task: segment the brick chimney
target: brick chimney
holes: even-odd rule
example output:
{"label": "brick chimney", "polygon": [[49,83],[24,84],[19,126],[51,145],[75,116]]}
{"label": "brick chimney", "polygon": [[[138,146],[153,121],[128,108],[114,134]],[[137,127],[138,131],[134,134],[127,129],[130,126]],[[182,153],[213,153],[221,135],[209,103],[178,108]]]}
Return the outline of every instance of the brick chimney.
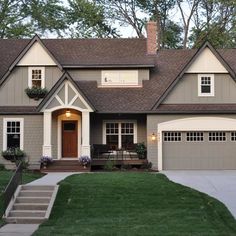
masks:
{"label": "brick chimney", "polygon": [[147,24],[146,28],[147,34],[147,54],[156,54],[157,48],[157,23],[153,21],[149,21]]}

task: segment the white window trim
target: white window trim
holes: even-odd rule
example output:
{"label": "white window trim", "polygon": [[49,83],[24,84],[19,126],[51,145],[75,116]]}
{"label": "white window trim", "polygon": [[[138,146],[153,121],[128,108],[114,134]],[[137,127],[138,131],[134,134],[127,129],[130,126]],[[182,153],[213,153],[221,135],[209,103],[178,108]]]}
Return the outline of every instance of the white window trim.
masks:
{"label": "white window trim", "polygon": [[[134,87],[139,86],[140,88],[138,74],[138,70],[102,70],[101,75],[101,83],[102,87]],[[123,82],[117,83],[113,83],[105,82],[104,79],[105,73],[112,73],[117,72],[115,73],[127,72],[127,71],[135,73],[135,75],[137,79],[138,80],[134,83],[121,83]]]}
{"label": "white window trim", "polygon": [[[227,131],[210,131],[208,133],[208,142],[212,143],[216,143],[214,142],[219,143],[227,142]],[[221,136],[226,138],[224,139],[226,140],[210,140],[210,133],[213,132],[213,133],[216,132],[216,133],[219,132],[225,133],[225,136]],[[217,137],[216,135],[215,137]]]}
{"label": "white window trim", "polygon": [[[163,133],[163,142],[168,143],[179,143],[183,141],[183,136],[182,132],[176,131],[166,131],[164,132]],[[166,140],[165,142],[164,138],[165,140],[165,133],[181,133],[179,134],[181,135],[176,137],[180,137],[180,142],[179,140],[175,141],[170,141]]]}
{"label": "white window trim", "polygon": [[32,88],[32,70],[41,70],[42,72],[41,87],[41,88],[45,88],[45,67],[28,67],[28,87],[31,88]]}
{"label": "white window trim", "polygon": [[24,118],[3,118],[3,151],[7,150],[7,122],[12,121],[10,122],[17,121],[15,122],[20,122],[20,149],[23,150],[24,148]]}
{"label": "white window trim", "polygon": [[[215,95],[214,77],[214,74],[198,74],[198,96],[201,97],[211,97]],[[211,79],[211,93],[202,93],[201,90],[201,78],[204,77],[210,77]]]}
{"label": "white window trim", "polygon": [[103,144],[106,144],[106,123],[119,123],[118,130],[118,148],[120,149],[122,144],[121,143],[121,123],[134,123],[134,134],[133,132],[134,138],[134,143],[137,143],[137,121],[135,120],[107,120],[103,121]]}
{"label": "white window trim", "polygon": [[[236,131],[231,131],[229,134],[230,138],[229,136],[231,142],[235,142],[234,143],[236,142],[236,138],[235,140],[232,140],[232,133],[236,133]],[[235,135],[235,137],[236,137],[236,136]]]}
{"label": "white window trim", "polygon": [[[186,134],[186,142],[191,143],[198,142],[196,143],[203,142],[204,142],[204,137],[204,132],[202,131],[187,131]],[[203,140],[193,140],[188,140],[188,137],[187,133],[196,133],[201,134],[202,132],[203,135],[201,136],[202,135],[197,136],[199,135],[195,136],[193,136],[193,138],[196,137],[197,138],[201,138],[199,139],[203,138]],[[189,136],[190,139],[191,139],[191,136]]]}

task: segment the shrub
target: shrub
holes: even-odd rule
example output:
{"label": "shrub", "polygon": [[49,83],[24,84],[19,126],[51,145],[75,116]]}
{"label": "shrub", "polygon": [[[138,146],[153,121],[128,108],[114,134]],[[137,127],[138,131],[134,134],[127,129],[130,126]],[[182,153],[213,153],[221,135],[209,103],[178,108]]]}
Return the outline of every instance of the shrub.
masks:
{"label": "shrub", "polygon": [[40,162],[44,167],[45,165],[45,167],[53,162],[53,158],[48,156],[42,156],[40,160]]}
{"label": "shrub", "polygon": [[145,159],[146,158],[146,154],[147,150],[145,144],[143,143],[137,143],[136,147],[136,151],[140,159]]}
{"label": "shrub", "polygon": [[115,165],[114,162],[115,161],[109,160],[107,161],[106,162],[104,166],[104,170],[111,171],[113,170]]}

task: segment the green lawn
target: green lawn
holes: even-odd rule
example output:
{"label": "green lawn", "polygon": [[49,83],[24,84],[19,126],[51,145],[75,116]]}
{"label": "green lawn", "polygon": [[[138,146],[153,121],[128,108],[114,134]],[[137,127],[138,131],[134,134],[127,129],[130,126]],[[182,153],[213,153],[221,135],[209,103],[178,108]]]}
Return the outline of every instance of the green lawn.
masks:
{"label": "green lawn", "polygon": [[171,182],[164,176],[160,174],[142,173],[100,173],[76,175],[71,176],[61,182],[59,190],[52,213],[49,220],[40,226],[39,230],[33,236],[60,235],[82,235],[86,236],[93,235],[102,235],[100,236],[113,235],[129,236],[136,235],[152,235],[201,236],[210,236],[214,235],[225,236],[236,236],[236,222],[224,205],[218,201],[204,194],[186,187]]}
{"label": "green lawn", "polygon": [[[2,215],[4,204],[3,206],[3,201],[2,194],[10,179],[13,173],[12,171],[1,170],[0,173],[0,216]],[[42,175],[41,173],[25,172],[23,174],[23,180],[22,178],[23,183],[27,183],[39,178],[43,176]],[[3,222],[1,216],[0,218],[0,226]]]}

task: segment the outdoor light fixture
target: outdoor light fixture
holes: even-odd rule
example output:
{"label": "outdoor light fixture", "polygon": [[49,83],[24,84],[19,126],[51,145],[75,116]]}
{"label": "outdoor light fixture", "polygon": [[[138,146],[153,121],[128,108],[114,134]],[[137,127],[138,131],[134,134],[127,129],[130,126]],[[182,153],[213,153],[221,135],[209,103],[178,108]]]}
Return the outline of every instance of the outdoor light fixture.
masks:
{"label": "outdoor light fixture", "polygon": [[154,132],[153,132],[151,136],[151,140],[154,141],[156,140],[156,136]]}
{"label": "outdoor light fixture", "polygon": [[71,115],[71,113],[69,109],[67,109],[65,114],[68,119]]}

